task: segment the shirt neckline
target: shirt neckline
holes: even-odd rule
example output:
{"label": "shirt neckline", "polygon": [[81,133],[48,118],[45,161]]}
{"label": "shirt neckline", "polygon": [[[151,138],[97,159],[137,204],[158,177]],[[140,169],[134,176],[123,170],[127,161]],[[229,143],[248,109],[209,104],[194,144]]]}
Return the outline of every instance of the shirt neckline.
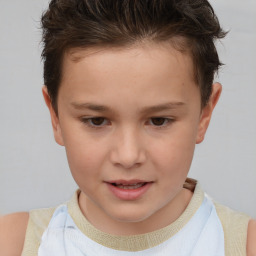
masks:
{"label": "shirt neckline", "polygon": [[152,232],[137,235],[127,236],[118,236],[109,234],[101,231],[94,227],[86,218],[83,214],[79,206],[78,199],[80,192],[79,188],[67,204],[69,213],[76,225],[84,235],[103,246],[117,250],[128,251],[138,251],[148,249],[155,246],[159,245],[173,236],[184,227],[193,216],[199,208],[203,202],[204,194],[196,180],[190,179],[188,178],[185,183],[184,187],[193,191],[194,191],[193,195],[188,205],[185,210],[180,216],[179,218],[169,225],[165,227]]}

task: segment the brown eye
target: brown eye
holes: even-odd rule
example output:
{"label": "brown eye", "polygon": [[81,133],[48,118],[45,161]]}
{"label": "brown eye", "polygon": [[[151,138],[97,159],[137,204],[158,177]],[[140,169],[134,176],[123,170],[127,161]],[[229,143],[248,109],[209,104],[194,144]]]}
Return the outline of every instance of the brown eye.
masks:
{"label": "brown eye", "polygon": [[151,123],[156,126],[161,126],[165,124],[167,123],[165,122],[168,122],[167,118],[159,117],[155,118],[151,118]]}
{"label": "brown eye", "polygon": [[90,121],[92,125],[97,126],[99,126],[103,124],[105,120],[106,119],[102,117],[98,117],[96,118],[91,118],[91,121]]}
{"label": "brown eye", "polygon": [[86,125],[91,128],[102,128],[109,124],[109,122],[106,118],[102,117],[93,117],[89,118],[82,118],[81,121]]}

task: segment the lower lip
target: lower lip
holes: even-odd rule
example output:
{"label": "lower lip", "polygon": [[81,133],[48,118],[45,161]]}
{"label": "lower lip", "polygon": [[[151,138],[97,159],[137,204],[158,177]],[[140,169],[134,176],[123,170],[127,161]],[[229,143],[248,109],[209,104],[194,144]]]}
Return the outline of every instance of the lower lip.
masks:
{"label": "lower lip", "polygon": [[109,183],[106,183],[111,192],[118,198],[122,200],[134,200],[139,199],[142,195],[146,193],[149,188],[151,187],[152,183],[153,182],[149,182],[144,185],[138,188],[134,189],[123,189],[115,186]]}

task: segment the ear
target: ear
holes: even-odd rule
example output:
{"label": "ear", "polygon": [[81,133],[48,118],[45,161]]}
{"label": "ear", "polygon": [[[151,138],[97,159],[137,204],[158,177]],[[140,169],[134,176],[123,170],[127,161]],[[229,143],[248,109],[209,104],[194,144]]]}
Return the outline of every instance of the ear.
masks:
{"label": "ear", "polygon": [[48,108],[50,113],[52,126],[54,134],[55,140],[59,145],[64,146],[63,139],[60,126],[59,119],[52,105],[52,103],[46,86],[43,86],[42,91],[45,102]]}
{"label": "ear", "polygon": [[197,144],[201,143],[204,139],[205,134],[210,122],[213,110],[217,103],[221,94],[222,88],[221,84],[217,83],[216,83],[212,85],[212,92],[209,100],[207,105],[203,108],[201,113],[197,136],[196,142]]}

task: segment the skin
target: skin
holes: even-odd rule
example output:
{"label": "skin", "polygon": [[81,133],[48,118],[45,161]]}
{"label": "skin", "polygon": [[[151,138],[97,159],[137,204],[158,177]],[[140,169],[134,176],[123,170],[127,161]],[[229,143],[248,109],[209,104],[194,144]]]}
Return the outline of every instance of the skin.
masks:
{"label": "skin", "polygon": [[[121,49],[93,49],[68,52],[64,57],[63,70],[63,76],[58,96],[58,116],[54,111],[45,86],[42,92],[50,112],[55,139],[58,144],[65,146],[68,160],[72,174],[81,190],[79,201],[80,208],[89,221],[97,228],[105,232],[117,235],[132,235],[149,232],[163,227],[171,223],[179,217],[190,201],[192,193],[182,187],[188,173],[193,156],[195,145],[203,141],[212,113],[221,93],[221,85],[216,82],[213,86],[213,91],[208,105],[201,109],[199,88],[195,83],[193,77],[193,67],[191,59],[188,55],[178,52],[170,46],[145,44],[136,47]],[[122,200],[114,195],[110,190],[107,182],[120,179],[125,180],[139,180],[151,182],[149,189],[139,198],[132,200]],[[25,228],[28,215],[17,214],[15,218],[17,223],[22,223],[18,237],[14,237],[9,230],[9,226],[14,226],[10,216],[9,222],[1,221],[11,241],[19,240],[21,245],[24,240]],[[249,221],[247,250],[249,256],[255,255],[256,221]],[[170,103],[167,108],[161,110],[151,107],[165,104]],[[88,102],[95,107],[88,108]],[[108,110],[98,106],[106,106]],[[6,255],[21,255],[15,253]],[[3,247],[7,248],[4,242]]]}
{"label": "skin", "polygon": [[11,256],[20,256],[23,248],[25,238],[25,234],[27,226],[29,215],[29,214],[24,212],[22,213],[17,213],[11,214],[4,216],[0,216],[0,255]]}
{"label": "skin", "polygon": [[[148,232],[161,228],[171,223],[183,212],[191,198],[190,192],[182,188],[190,167],[196,143],[200,143],[203,139],[213,108],[217,102],[221,89],[219,84],[214,85],[214,92],[211,104],[201,112],[200,96],[199,87],[194,83],[192,62],[190,57],[175,50],[171,47],[145,45],[123,50],[96,50],[68,53],[65,57],[64,63],[63,78],[58,97],[58,117],[51,111],[55,137],[58,144],[65,146],[71,173],[82,192],[79,200],[80,206],[84,214],[95,227],[105,232],[117,235],[131,235]],[[136,200],[119,200],[109,189],[106,182],[120,180],[138,180],[151,182],[151,186],[143,196]],[[103,117],[103,123],[96,128],[91,124],[82,122],[88,118],[99,118]],[[163,118],[170,121],[160,126],[152,125],[152,117]],[[86,104],[97,105],[102,105],[111,110],[98,111],[86,108]],[[163,110],[149,110],[154,106],[166,105],[172,104],[170,108]],[[84,57],[74,63],[79,55]]]}

